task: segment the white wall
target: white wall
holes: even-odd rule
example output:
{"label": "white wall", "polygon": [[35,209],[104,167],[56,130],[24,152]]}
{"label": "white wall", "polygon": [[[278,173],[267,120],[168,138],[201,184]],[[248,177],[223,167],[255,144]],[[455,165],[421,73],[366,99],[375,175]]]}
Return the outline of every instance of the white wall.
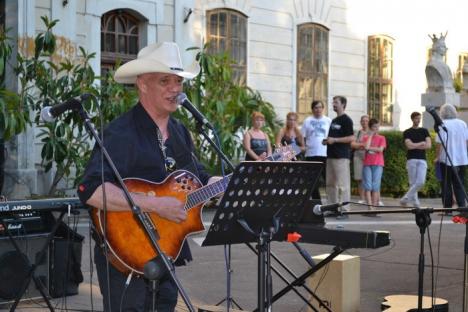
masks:
{"label": "white wall", "polygon": [[344,1],[334,0],[295,0],[291,1],[275,0],[267,1],[257,0],[245,1],[197,1],[196,18],[194,22],[194,31],[200,36],[196,43],[199,46],[206,35],[206,21],[204,17],[206,10],[218,8],[230,8],[241,12],[248,16],[248,41],[247,45],[248,59],[248,73],[247,82],[249,86],[261,92],[262,96],[273,104],[279,116],[284,119],[287,112],[296,110],[296,56],[297,26],[303,23],[318,23],[330,29],[329,84],[329,98],[339,94],[348,97],[349,101],[348,109],[351,116],[360,116],[364,107],[365,93],[366,41],[349,30]]}
{"label": "white wall", "polygon": [[395,0],[391,1],[377,0],[348,0],[348,13],[349,24],[352,31],[363,37],[374,34],[385,34],[395,38],[394,53],[394,79],[396,95],[396,119],[393,124],[400,129],[408,128],[411,124],[409,116],[412,111],[423,111],[424,109],[421,105],[421,93],[425,93],[426,85],[425,68],[427,61],[427,51],[433,43],[427,34],[438,34],[448,32],[446,43],[448,48],[447,63],[452,68],[452,73],[456,72],[458,65],[458,54],[468,51],[468,38],[466,34],[466,12],[468,12],[468,2],[455,0],[417,0],[413,1]]}

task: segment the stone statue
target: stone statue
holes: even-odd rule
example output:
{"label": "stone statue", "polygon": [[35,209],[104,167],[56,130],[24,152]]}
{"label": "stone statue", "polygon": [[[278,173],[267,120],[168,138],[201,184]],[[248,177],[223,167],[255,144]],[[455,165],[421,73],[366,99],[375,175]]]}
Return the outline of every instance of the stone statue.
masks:
{"label": "stone statue", "polygon": [[433,43],[431,51],[431,57],[426,66],[425,70],[428,88],[427,87],[427,92],[442,92],[451,93],[455,92],[453,84],[453,77],[450,69],[444,60],[445,55],[447,50],[445,43],[446,34],[444,35],[441,34],[439,38],[434,34],[431,36],[429,35]]}

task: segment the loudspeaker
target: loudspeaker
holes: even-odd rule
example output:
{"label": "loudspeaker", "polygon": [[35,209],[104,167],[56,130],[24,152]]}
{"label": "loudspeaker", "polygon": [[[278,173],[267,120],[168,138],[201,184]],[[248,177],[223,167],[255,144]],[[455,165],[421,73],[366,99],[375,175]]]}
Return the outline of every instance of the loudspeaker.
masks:
{"label": "loudspeaker", "polygon": [[54,240],[51,242],[50,255],[50,276],[49,293],[54,298],[78,294],[79,283],[83,282],[83,277],[81,269],[82,245],[84,237],[71,229],[64,223],[62,222],[59,226],[55,234]]}
{"label": "loudspeaker", "polygon": [[[13,237],[20,250],[16,250],[9,237],[0,237],[0,304],[13,302],[32,264],[36,262],[37,266],[34,274],[47,289],[49,281],[49,246],[47,248],[43,258],[39,260],[39,252],[44,245],[48,234],[44,233],[42,234],[26,235]],[[39,297],[41,296],[32,278],[27,289],[21,299],[27,299]]]}

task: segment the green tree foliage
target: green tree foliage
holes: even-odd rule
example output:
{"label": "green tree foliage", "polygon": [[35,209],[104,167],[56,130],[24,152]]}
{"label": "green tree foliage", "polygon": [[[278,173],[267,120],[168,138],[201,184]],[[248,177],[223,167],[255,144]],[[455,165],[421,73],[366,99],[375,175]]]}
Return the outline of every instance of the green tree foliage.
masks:
{"label": "green tree foliage", "polygon": [[0,134],[4,140],[8,140],[13,136],[25,130],[29,122],[29,110],[25,102],[23,102],[18,94],[5,88],[6,68],[12,52],[11,43],[11,38],[7,36],[8,31],[2,28],[0,31]]}
{"label": "green tree foliage", "polygon": [[[65,179],[70,179],[74,186],[79,181],[90,153],[93,142],[89,136],[80,117],[74,112],[66,112],[51,123],[45,123],[40,120],[40,112],[43,107],[55,105],[74,97],[87,93],[92,95],[89,100],[83,102],[83,106],[90,116],[95,116],[92,123],[99,126],[113,119],[134,104],[136,96],[134,91],[125,88],[113,80],[111,73],[101,79],[101,84],[97,83],[101,77],[96,77],[89,62],[95,57],[95,53],[88,53],[80,46],[78,58],[73,61],[66,59],[58,64],[51,61],[51,56],[55,53],[56,43],[56,38],[52,31],[58,20],[49,21],[47,17],[41,17],[46,27],[46,31],[36,36],[34,55],[30,57],[18,55],[15,71],[19,81],[20,89],[19,94],[13,97],[11,108],[13,111],[18,110],[23,114],[11,114],[6,112],[0,115],[2,119],[8,121],[2,123],[6,138],[23,131],[27,123],[33,122],[38,132],[38,137],[43,144],[41,152],[42,164],[46,172],[55,167],[53,179],[49,191],[49,196],[57,195],[59,182]],[[10,45],[6,40],[1,40],[0,47]],[[13,126],[19,124],[23,127]],[[2,87],[3,92],[7,91]]]}
{"label": "green tree foliage", "polygon": [[[0,100],[11,105],[1,105],[5,108],[0,114],[0,125],[8,138],[25,130],[27,123],[33,123],[38,131],[38,137],[43,144],[41,152],[42,164],[46,171],[55,169],[52,183],[48,192],[50,196],[57,195],[59,182],[64,180],[71,181],[75,185],[82,175],[94,141],[89,137],[81,119],[75,112],[67,112],[60,116],[52,123],[43,123],[40,119],[40,110],[46,106],[52,106],[85,93],[93,95],[89,100],[83,102],[83,106],[91,117],[94,123],[99,129],[137,103],[137,94],[134,88],[115,83],[112,71],[102,77],[96,77],[90,63],[96,54],[87,52],[80,46],[77,60],[64,60],[58,64],[51,61],[51,57],[55,52],[56,40],[52,29],[58,24],[57,20],[49,21],[47,17],[41,17],[46,27],[46,31],[37,35],[35,39],[35,49],[33,57],[19,55],[15,69],[20,85],[19,94],[7,91],[4,87],[0,88]],[[233,82],[230,59],[225,55],[217,56],[207,55],[204,50],[198,53],[197,58],[203,71],[197,78],[186,83],[185,90],[192,102],[211,120],[218,131],[222,150],[232,159],[236,160],[243,154],[242,141],[243,132],[250,126],[252,111],[260,111],[265,115],[267,126],[265,130],[272,140],[280,125],[271,104],[263,100],[259,93],[245,86],[239,86]],[[195,136],[195,143],[200,157],[212,171],[219,171],[219,160],[214,152],[200,136]],[[5,36],[0,38],[0,56],[11,54],[11,48]],[[184,110],[179,110],[178,115],[188,125],[195,125]]]}
{"label": "green tree foliage", "polygon": [[[259,93],[244,85],[239,85],[234,82],[231,66],[233,62],[227,54],[215,55],[207,54],[206,47],[199,51],[196,58],[200,65],[201,71],[197,77],[185,83],[185,92],[191,101],[213,124],[217,131],[223,152],[235,162],[243,155],[242,138],[244,133],[251,125],[251,114],[255,111],[259,111],[265,115],[266,126],[263,130],[269,135],[271,142],[274,142],[274,135],[282,124],[277,118],[272,104],[264,100]],[[195,145],[201,147],[198,151],[198,155],[213,172],[219,173],[220,164],[219,159],[214,151],[201,136],[195,136]],[[186,120],[185,124],[194,126],[194,121],[189,118],[185,111],[178,111],[179,118]]]}

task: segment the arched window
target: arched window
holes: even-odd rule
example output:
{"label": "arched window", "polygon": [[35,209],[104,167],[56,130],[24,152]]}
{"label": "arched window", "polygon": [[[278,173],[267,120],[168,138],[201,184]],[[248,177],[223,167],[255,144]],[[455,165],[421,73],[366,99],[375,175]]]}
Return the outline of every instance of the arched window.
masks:
{"label": "arched window", "polygon": [[232,10],[222,9],[217,9],[215,10],[207,11],[207,40],[209,43],[209,48],[208,52],[212,54],[217,54],[227,52],[234,61],[232,67],[234,79],[237,82],[242,85],[246,83],[247,69],[247,17],[240,13]]}
{"label": "arched window", "polygon": [[387,36],[380,35],[378,36],[370,36],[368,39],[368,112],[369,116],[379,119],[382,125],[392,125],[393,103],[393,39]]}
{"label": "arched window", "polygon": [[[465,82],[464,83],[463,77],[464,67],[467,66],[468,66],[468,52],[463,52],[459,54],[458,59],[458,66],[457,71],[455,76],[456,82],[457,85],[458,83],[458,88],[462,89]],[[457,92],[460,92],[458,89]]]}
{"label": "arched window", "polygon": [[118,10],[110,11],[103,15],[101,19],[101,74],[104,75],[108,70],[113,68],[118,60],[123,63],[136,58],[138,52],[140,47],[140,20],[133,15],[123,10]]}
{"label": "arched window", "polygon": [[297,108],[296,110],[300,117],[301,122],[310,112],[310,105],[313,100],[321,100],[327,107],[328,89],[328,56],[329,30],[323,26],[311,23],[309,24],[303,24],[298,26],[297,39],[297,69],[296,98]]}

